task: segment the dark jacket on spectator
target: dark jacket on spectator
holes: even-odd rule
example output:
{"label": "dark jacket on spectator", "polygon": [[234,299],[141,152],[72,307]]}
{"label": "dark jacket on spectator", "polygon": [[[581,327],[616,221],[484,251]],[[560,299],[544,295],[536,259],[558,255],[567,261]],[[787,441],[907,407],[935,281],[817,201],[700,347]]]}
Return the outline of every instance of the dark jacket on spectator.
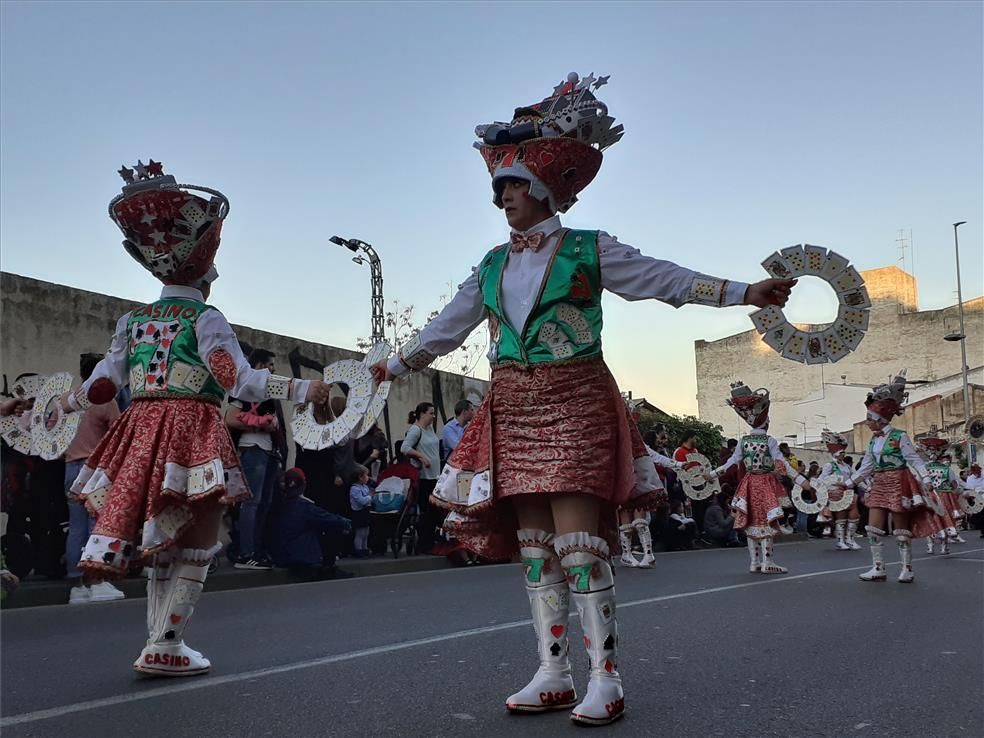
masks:
{"label": "dark jacket on spectator", "polygon": [[339,534],[351,525],[346,518],[327,512],[305,497],[285,497],[281,499],[277,514],[273,522],[271,552],[274,563],[280,567],[317,566],[322,565],[322,549],[320,543],[320,536],[329,530]]}
{"label": "dark jacket on spectator", "polygon": [[725,515],[724,509],[717,503],[710,504],[705,512],[704,521],[704,531],[707,536],[716,540],[722,540],[728,538],[734,526],[734,515]]}

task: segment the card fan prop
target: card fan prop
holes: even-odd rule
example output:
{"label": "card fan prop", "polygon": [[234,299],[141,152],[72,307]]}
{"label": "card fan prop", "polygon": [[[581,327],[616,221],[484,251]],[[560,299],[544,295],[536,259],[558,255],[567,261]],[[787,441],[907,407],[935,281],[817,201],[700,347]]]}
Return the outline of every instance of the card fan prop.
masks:
{"label": "card fan prop", "polygon": [[686,495],[693,500],[703,500],[721,492],[719,479],[708,480],[704,479],[703,474],[714,470],[709,461],[703,454],[692,452],[687,454],[687,460],[685,468],[676,472]]}
{"label": "card fan prop", "polygon": [[806,244],[791,246],[776,252],[761,263],[771,277],[778,279],[793,279],[804,276],[814,276],[826,282],[837,294],[839,305],[837,318],[828,328],[817,332],[806,332],[792,325],[778,306],[772,305],[754,312],[750,316],[763,341],[786,359],[809,364],[835,363],[857,349],[868,328],[871,302],[861,276],[846,258],[824,247]]}

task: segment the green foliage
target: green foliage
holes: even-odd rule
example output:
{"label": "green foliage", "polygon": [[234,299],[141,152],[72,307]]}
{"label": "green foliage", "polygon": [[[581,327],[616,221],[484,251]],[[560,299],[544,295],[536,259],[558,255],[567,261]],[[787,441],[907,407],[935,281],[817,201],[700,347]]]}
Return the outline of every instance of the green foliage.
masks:
{"label": "green foliage", "polygon": [[643,433],[660,425],[665,429],[669,440],[669,446],[671,451],[678,447],[688,433],[693,433],[696,437],[696,445],[698,450],[714,464],[718,461],[720,448],[725,444],[721,426],[702,421],[693,416],[679,416],[656,413],[643,412],[640,422],[640,428]]}

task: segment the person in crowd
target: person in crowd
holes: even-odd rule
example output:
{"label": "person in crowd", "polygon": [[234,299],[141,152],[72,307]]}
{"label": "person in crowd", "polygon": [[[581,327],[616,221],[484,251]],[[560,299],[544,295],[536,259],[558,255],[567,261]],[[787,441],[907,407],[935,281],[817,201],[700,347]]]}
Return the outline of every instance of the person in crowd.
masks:
{"label": "person in crowd", "polygon": [[369,485],[369,470],[364,466],[357,464],[353,467],[350,490],[350,503],[352,511],[351,523],[354,530],[354,554],[356,558],[368,558],[370,554],[368,546],[372,494]]}
{"label": "person in crowd", "polygon": [[704,519],[704,538],[714,544],[727,547],[733,547],[741,545],[737,532],[734,528],[735,517],[731,507],[731,501],[733,497],[733,489],[729,483],[721,483],[721,492],[714,496],[711,503],[707,508]]}
{"label": "person in crowd", "polygon": [[[241,466],[252,496],[240,506],[239,525],[239,554],[234,564],[236,569],[271,570],[273,565],[265,548],[267,519],[272,502],[275,482],[282,468],[283,460],[279,451],[278,437],[282,430],[277,414],[277,400],[268,399],[258,402],[250,402],[231,397],[225,417],[226,426],[239,433],[238,447]],[[254,348],[247,359],[253,369],[275,372],[275,353],[263,348]]]}
{"label": "person in crowd", "polygon": [[370,470],[370,479],[374,481],[379,479],[379,475],[388,463],[389,442],[384,431],[377,424],[373,424],[369,431],[363,436],[357,440],[355,447],[355,462],[364,466]]}
{"label": "person in crowd", "polygon": [[428,554],[435,541],[435,530],[439,523],[437,510],[432,510],[430,498],[441,472],[441,466],[438,437],[433,428],[436,417],[435,405],[428,402],[421,402],[409,413],[408,420],[410,426],[405,435],[401,449],[403,455],[409,458],[418,471],[417,499],[420,551]]}
{"label": "person in crowd", "polygon": [[310,579],[331,579],[352,577],[351,573],[340,570],[335,565],[335,557],[325,558],[324,551],[337,549],[337,544],[325,540],[351,534],[351,522],[346,518],[327,512],[305,496],[306,480],[304,472],[295,467],[288,470],[282,477],[280,492],[282,496],[272,521],[271,532],[271,552],[276,566],[290,569],[295,575]]}
{"label": "person in crowd", "polygon": [[[117,403],[109,402],[94,406],[82,416],[75,436],[66,450],[64,484],[69,513],[69,529],[66,541],[65,556],[68,577],[76,581],[69,594],[69,604],[87,604],[122,599],[126,595],[108,581],[98,576],[92,577],[88,584],[84,583],[78,565],[82,550],[91,532],[92,520],[83,504],[71,498],[70,489],[89,457],[120,415]],[[86,353],[81,355],[79,369],[81,381],[87,380],[96,366],[103,358],[102,354]]]}
{"label": "person in crowd", "polygon": [[672,551],[690,550],[696,547],[694,543],[697,533],[696,522],[686,514],[683,502],[679,500],[675,500],[670,503],[670,513],[666,528],[668,548]]}
{"label": "person in crowd", "polygon": [[119,170],[126,186],[109,204],[110,216],[123,233],[126,252],[165,284],[159,298],[120,317],[114,330],[110,350],[78,390],[61,397],[63,410],[71,412],[113,401],[123,385],[129,383],[133,401],[90,456],[71,490],[97,518],[79,563],[85,578],[126,575],[131,559],[151,560],[147,602],[148,639],[133,668],[142,674],[175,677],[203,674],[210,669],[209,659],[184,644],[183,637],[202,592],[212,558],[221,548],[218,541],[223,505],[237,503],[251,496],[220,407],[227,394],[244,400],[287,399],[293,402],[326,402],[330,389],[321,381],[295,380],[252,368],[241,351],[232,328],[220,311],[206,302],[218,273],[213,264],[229,202],[218,190],[178,184],[173,176],[165,175],[160,161]]}
{"label": "person in crowd", "polygon": [[475,411],[474,405],[468,399],[462,399],[457,402],[454,409],[455,417],[443,427],[441,436],[443,453],[442,466],[458,445],[468,423],[474,417]]}
{"label": "person in crowd", "polygon": [[[736,488],[740,481],[741,465],[736,465],[728,470],[723,476],[721,480],[722,487],[726,483],[731,486],[732,490]],[[725,463],[733,454],[738,443],[738,439],[730,438],[726,441],[726,446],[720,450],[719,458],[717,462],[719,466]]]}

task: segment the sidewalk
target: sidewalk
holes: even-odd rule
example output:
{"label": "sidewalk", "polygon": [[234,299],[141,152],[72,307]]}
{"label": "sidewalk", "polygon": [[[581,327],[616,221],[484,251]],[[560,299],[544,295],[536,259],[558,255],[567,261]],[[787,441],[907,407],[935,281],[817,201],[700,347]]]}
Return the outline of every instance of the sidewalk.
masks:
{"label": "sidewalk", "polygon": [[[391,556],[381,556],[365,560],[343,559],[338,564],[339,568],[360,577],[453,568],[452,563],[445,556],[417,555],[395,559]],[[291,575],[287,570],[258,571],[235,569],[230,561],[223,559],[219,568],[209,576],[206,585],[206,592],[278,585],[308,581]],[[67,580],[27,579],[21,583],[17,590],[4,601],[3,609],[67,604],[72,581]],[[127,599],[145,598],[147,579],[137,576],[114,582],[115,586],[126,594]]]}

